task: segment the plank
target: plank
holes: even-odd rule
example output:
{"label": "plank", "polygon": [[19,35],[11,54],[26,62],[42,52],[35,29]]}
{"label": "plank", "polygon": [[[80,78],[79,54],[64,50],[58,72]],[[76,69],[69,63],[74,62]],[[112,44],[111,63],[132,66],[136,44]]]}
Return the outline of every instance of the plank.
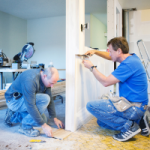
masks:
{"label": "plank", "polygon": [[63,140],[64,139],[69,136],[72,132],[62,129],[59,129],[57,130],[53,133],[54,137],[58,138]]}
{"label": "plank", "polygon": [[[62,129],[52,128],[52,130],[54,137],[55,137],[62,140],[69,136],[72,132]],[[40,136],[42,136],[46,137],[46,136],[43,131],[41,127],[33,127],[36,129],[40,131]]]}

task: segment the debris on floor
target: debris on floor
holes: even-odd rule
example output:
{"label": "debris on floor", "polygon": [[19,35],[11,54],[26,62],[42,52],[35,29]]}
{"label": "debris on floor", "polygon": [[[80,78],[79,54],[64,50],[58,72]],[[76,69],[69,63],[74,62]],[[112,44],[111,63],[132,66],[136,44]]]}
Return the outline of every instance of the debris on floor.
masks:
{"label": "debris on floor", "polygon": [[[0,112],[0,150],[145,150],[143,149],[148,150],[150,149],[150,136],[146,137],[145,137],[140,134],[137,135],[128,141],[124,142],[120,142],[115,140],[112,138],[113,134],[117,133],[117,131],[114,131],[102,128],[97,125],[97,121],[94,117],[86,124],[76,131],[72,133],[73,132],[66,131],[62,134],[63,136],[62,138],[59,134],[63,132],[62,131],[55,128],[56,127],[50,119],[49,123],[52,128],[53,132],[57,133],[53,136],[56,136],[58,139],[51,138],[47,138],[44,133],[42,135],[42,130],[40,127],[39,130],[41,131],[41,135],[37,137],[28,137],[24,135],[17,132],[19,125],[20,124],[11,127],[11,128],[5,126],[3,122],[6,109],[2,109]],[[65,103],[62,104],[61,101],[56,101],[56,109],[62,110],[58,112],[58,116],[60,120],[65,120],[64,116],[65,112]],[[28,142],[32,139],[45,141],[45,143],[32,143]],[[64,140],[59,140],[60,137]]]}

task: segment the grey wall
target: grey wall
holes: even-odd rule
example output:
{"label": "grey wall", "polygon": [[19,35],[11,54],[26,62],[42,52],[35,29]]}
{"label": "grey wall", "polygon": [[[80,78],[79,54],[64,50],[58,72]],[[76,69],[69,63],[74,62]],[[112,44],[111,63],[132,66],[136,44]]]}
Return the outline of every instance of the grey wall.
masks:
{"label": "grey wall", "polygon": [[[8,14],[1,12],[0,13],[0,49],[3,49],[3,51],[7,56],[8,57],[12,59],[14,55],[20,52],[21,52],[22,48],[26,42],[34,42],[35,53],[34,53],[33,57],[28,60],[29,64],[32,61],[37,61],[38,65],[40,63],[44,63],[47,68],[51,60],[57,69],[66,69],[66,17],[64,16],[53,17],[37,19],[28,20],[24,20]],[[85,29],[85,45],[89,47],[90,47],[90,40],[91,42],[90,35],[90,27],[89,30]],[[10,73],[5,73],[4,75],[7,80],[5,81],[8,82],[12,82],[12,74]],[[89,23],[90,25],[90,14],[86,14],[85,17],[85,23]],[[66,78],[66,72],[64,71],[59,71],[60,78]]]}
{"label": "grey wall", "polygon": [[[11,59],[13,58],[13,56],[20,52],[21,52],[23,46],[27,41],[27,21],[11,15],[7,14],[3,12],[0,12],[0,49],[3,49],[3,51],[6,55],[8,57]],[[11,73],[5,73],[4,75],[7,80],[7,82],[12,82],[12,77]]]}
{"label": "grey wall", "polygon": [[[50,61],[52,61],[54,65],[57,69],[66,69],[66,17],[64,16],[60,16],[56,17],[53,17],[37,19],[28,20],[27,23],[27,41],[29,42],[33,42],[35,43],[35,47],[34,45],[36,51],[32,58],[29,60],[28,61],[30,62],[35,60],[38,64],[40,63],[44,63],[46,68],[47,67],[48,67]],[[89,30],[85,30],[85,45],[90,47],[90,28]],[[64,71],[59,71],[59,74],[60,78],[66,78],[66,72]],[[90,24],[90,15],[86,15],[85,18],[85,22],[87,23],[89,22]]]}
{"label": "grey wall", "polygon": [[[66,56],[65,58],[66,52],[66,17],[64,16],[60,16],[58,17],[52,17],[48,18],[36,19],[28,20],[27,23],[27,41],[30,42],[34,42],[35,46],[34,47],[36,51],[32,58],[29,61],[28,59],[29,62],[33,61],[37,61],[38,65],[40,63],[44,63],[46,68],[47,67],[48,67],[50,61],[52,61],[54,65],[57,69],[65,69],[65,62]],[[65,78],[65,71],[60,71],[59,74],[60,74],[60,78]]]}
{"label": "grey wall", "polygon": [[107,26],[104,24],[97,18],[92,14],[90,16],[90,34],[91,32],[90,39],[90,43],[91,47],[95,48],[99,48],[99,50],[104,49],[106,50],[107,48],[107,39],[104,35],[105,32],[106,34],[107,30]]}

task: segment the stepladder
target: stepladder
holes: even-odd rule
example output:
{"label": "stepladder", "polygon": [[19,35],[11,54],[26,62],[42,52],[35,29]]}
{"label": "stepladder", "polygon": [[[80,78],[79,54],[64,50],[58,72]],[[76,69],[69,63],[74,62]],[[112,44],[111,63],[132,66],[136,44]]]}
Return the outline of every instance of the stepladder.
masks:
{"label": "stepladder", "polygon": [[[149,52],[146,47],[144,42],[142,39],[137,41],[137,45],[139,50],[140,58],[145,69],[147,77],[148,83],[150,86],[150,56]],[[150,114],[150,106],[147,106],[147,109]],[[150,94],[148,91],[148,96]]]}
{"label": "stepladder", "polygon": [[[139,40],[138,39],[137,44],[139,51],[141,60],[144,67],[147,75],[148,85],[149,87],[150,85],[150,56],[148,51],[143,40]],[[146,110],[146,111],[143,117],[143,118],[146,128],[142,129],[142,132],[147,134],[146,135],[146,136],[149,135],[150,131],[149,122],[149,117],[148,117],[150,113],[150,107],[148,104]],[[149,88],[148,91],[148,98],[149,96],[150,92],[149,94]]]}

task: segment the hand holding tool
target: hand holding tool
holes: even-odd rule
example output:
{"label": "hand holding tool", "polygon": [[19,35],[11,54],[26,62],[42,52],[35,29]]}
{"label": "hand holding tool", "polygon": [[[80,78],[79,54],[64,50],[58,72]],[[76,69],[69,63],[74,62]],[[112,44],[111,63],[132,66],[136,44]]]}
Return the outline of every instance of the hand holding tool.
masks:
{"label": "hand holding tool", "polygon": [[[81,59],[83,59],[84,60],[85,58],[89,58],[89,56],[84,54],[76,54],[76,56],[81,57]],[[82,57],[83,57],[83,58]]]}

